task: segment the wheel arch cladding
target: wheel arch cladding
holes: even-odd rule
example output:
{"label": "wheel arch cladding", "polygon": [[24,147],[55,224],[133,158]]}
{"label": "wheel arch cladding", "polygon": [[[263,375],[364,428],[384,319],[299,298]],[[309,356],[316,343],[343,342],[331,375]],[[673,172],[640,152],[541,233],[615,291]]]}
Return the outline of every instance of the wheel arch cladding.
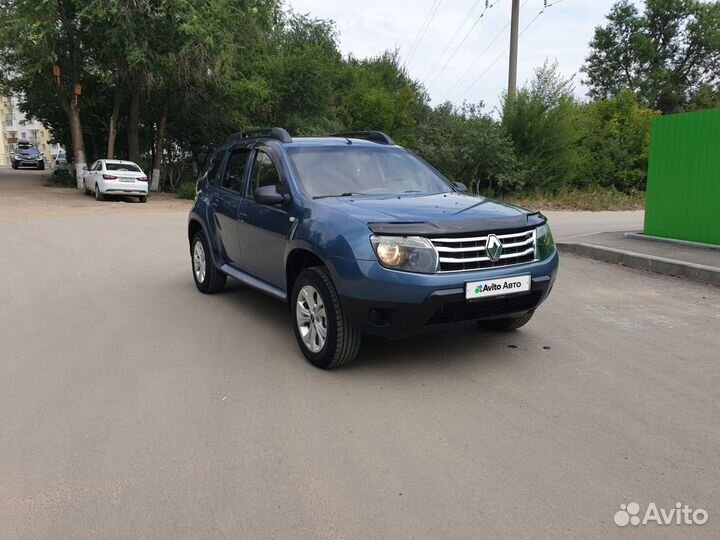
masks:
{"label": "wheel arch cladding", "polygon": [[[193,238],[198,231],[202,231],[203,227],[201,223],[196,219],[191,219],[188,224],[188,240],[191,244]],[[192,244],[189,248],[192,249]]]}
{"label": "wheel arch cladding", "polygon": [[290,251],[287,258],[285,267],[286,271],[286,283],[288,299],[290,299],[294,282],[302,271],[306,268],[314,266],[323,266],[327,268],[327,264],[322,258],[312,251],[301,247],[296,247]]}

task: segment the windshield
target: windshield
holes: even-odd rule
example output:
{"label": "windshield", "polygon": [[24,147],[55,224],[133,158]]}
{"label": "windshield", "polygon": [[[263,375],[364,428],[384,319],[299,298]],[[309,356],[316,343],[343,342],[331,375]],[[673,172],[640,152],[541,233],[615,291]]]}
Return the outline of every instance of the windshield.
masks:
{"label": "windshield", "polygon": [[313,198],[349,195],[395,195],[408,193],[423,194],[431,194],[451,192],[452,188],[446,180],[418,157],[404,150],[398,148],[359,146],[348,145],[340,147],[289,147],[288,152],[290,161],[301,188],[305,194]]}
{"label": "windshield", "polygon": [[140,168],[137,165],[129,163],[110,163],[106,162],[106,170],[111,171],[122,171],[141,172]]}
{"label": "windshield", "polygon": [[20,143],[22,144],[18,144],[17,147],[20,150],[24,150],[31,149],[32,147],[32,145],[25,143]]}

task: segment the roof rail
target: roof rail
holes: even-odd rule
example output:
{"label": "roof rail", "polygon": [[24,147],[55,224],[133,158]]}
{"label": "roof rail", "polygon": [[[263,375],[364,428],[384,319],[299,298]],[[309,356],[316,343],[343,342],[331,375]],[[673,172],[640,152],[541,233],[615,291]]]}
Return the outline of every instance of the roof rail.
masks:
{"label": "roof rail", "polygon": [[350,131],[348,132],[343,132],[331,134],[330,137],[341,137],[362,139],[381,144],[392,145],[396,144],[389,136],[382,132],[378,131]]}
{"label": "roof rail", "polygon": [[285,129],[278,127],[271,128],[266,128],[247,130],[238,132],[230,136],[227,141],[241,139],[265,137],[277,139],[284,143],[289,143],[293,142],[293,139]]}

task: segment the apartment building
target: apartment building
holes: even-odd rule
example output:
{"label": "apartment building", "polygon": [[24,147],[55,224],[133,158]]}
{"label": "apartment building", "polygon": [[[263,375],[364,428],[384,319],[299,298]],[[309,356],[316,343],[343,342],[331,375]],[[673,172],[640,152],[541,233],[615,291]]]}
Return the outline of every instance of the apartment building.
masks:
{"label": "apartment building", "polygon": [[14,96],[0,96],[0,166],[10,166],[10,154],[14,151],[18,140],[27,139],[38,148],[47,161],[51,161],[61,150],[60,145],[51,143],[51,136],[49,130],[37,120],[28,120],[18,107],[18,98]]}

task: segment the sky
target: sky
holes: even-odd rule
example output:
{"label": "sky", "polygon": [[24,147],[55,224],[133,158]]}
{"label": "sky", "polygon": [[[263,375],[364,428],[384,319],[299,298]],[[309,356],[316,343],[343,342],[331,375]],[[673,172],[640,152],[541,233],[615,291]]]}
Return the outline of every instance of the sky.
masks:
{"label": "sky", "polygon": [[[472,102],[483,101],[489,113],[498,106],[500,96],[507,86],[508,70],[509,24],[512,0],[489,0],[490,8],[485,11],[485,0],[438,0],[412,0],[288,0],[294,11],[319,18],[335,20],[341,52],[360,58],[375,56],[386,50],[399,49],[411,76],[424,83],[434,105],[449,100],[458,105],[465,100]],[[547,59],[559,61],[559,70],[566,76],[575,76],[576,93],[580,96],[585,94],[580,71],[596,26],[603,24],[614,0],[548,0],[548,7],[538,16],[544,5],[544,0],[521,0],[520,25],[521,35],[519,45],[518,84],[522,85],[533,76],[533,70]],[[426,19],[430,21],[423,38],[413,53],[413,47]],[[428,17],[435,6],[434,16]],[[485,15],[477,20],[484,9]]]}

